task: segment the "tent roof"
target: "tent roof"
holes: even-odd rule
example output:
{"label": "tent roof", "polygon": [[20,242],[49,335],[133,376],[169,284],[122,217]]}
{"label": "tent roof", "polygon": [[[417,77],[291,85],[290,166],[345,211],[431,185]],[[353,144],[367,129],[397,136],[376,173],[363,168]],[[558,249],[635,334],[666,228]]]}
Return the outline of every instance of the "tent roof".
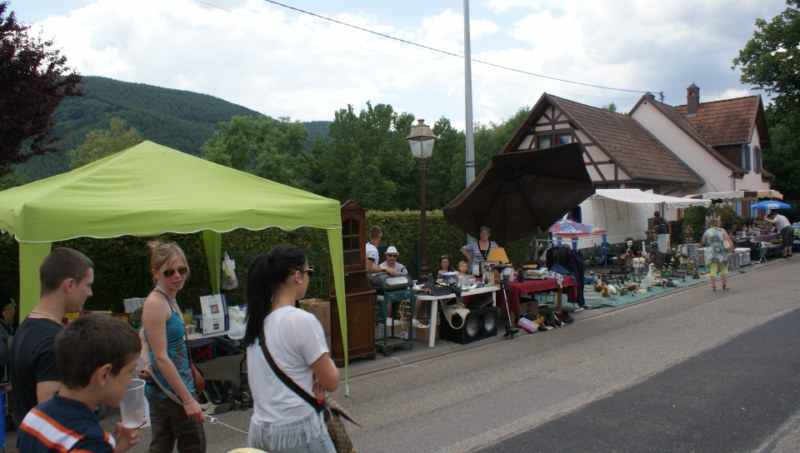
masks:
{"label": "tent roof", "polygon": [[764,198],[783,200],[783,195],[779,191],[770,189],[752,190],[743,189],[739,190],[720,192],[709,192],[701,194],[692,195],[693,198],[700,198],[708,200],[713,200],[717,199],[726,200],[756,200]]}
{"label": "tent roof", "polygon": [[339,202],[223,166],[149,141],[145,142],[69,172],[0,192],[0,229],[13,234],[19,242],[53,242],[79,237],[109,238],[125,235],[152,236],[167,232],[190,233],[206,230],[225,232],[240,228],[258,230],[273,227],[289,230],[305,227],[340,230],[341,222]]}
{"label": "tent roof", "polygon": [[600,197],[628,203],[635,203],[658,204],[664,203],[670,208],[683,208],[691,206],[709,206],[712,201],[661,195],[643,191],[638,189],[597,189],[593,197]]}

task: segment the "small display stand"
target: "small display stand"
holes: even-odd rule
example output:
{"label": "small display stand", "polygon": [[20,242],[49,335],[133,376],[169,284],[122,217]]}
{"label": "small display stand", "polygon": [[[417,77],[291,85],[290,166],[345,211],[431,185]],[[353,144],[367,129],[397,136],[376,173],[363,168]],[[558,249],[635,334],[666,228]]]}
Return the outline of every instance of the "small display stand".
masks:
{"label": "small display stand", "polygon": [[[413,324],[416,300],[411,289],[401,289],[388,291],[378,291],[375,304],[375,324],[376,328],[375,345],[385,356],[391,355],[395,348],[413,349]],[[392,325],[386,320],[392,320]],[[394,325],[399,320],[400,324]]]}

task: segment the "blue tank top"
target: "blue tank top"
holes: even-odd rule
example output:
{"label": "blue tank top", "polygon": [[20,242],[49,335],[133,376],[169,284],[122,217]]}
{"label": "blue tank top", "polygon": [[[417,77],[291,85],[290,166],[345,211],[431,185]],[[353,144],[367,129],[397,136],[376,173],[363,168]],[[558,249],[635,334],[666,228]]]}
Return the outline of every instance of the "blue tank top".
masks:
{"label": "blue tank top", "polygon": [[[193,395],[196,390],[194,386],[193,377],[188,356],[188,348],[185,341],[184,329],[185,329],[182,317],[178,312],[173,309],[171,304],[167,301],[170,306],[171,314],[166,323],[167,354],[173,364],[177,370],[184,384]],[[153,370],[160,383],[174,392],[160,371],[155,365],[155,359],[151,349],[149,355],[150,363],[154,365]],[[155,393],[158,398],[164,399],[166,396],[155,384],[148,382],[148,390]]]}

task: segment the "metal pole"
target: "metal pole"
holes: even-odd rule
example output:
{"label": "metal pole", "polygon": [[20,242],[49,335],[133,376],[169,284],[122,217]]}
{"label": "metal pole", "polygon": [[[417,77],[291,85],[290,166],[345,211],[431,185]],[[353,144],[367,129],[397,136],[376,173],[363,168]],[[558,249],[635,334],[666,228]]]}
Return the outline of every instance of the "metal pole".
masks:
{"label": "metal pole", "polygon": [[[425,188],[426,184],[426,176],[425,159],[421,157],[420,162],[420,239],[421,243],[420,258],[420,279],[427,275],[428,272],[427,257],[426,251],[427,247],[426,206],[426,192]],[[421,147],[423,146],[423,142],[419,141]]]}
{"label": "metal pole", "polygon": [[464,18],[464,54],[465,76],[465,148],[466,186],[469,186],[475,178],[474,146],[473,131],[472,87],[471,79],[471,57],[470,38],[469,15],[469,0],[463,0]]}

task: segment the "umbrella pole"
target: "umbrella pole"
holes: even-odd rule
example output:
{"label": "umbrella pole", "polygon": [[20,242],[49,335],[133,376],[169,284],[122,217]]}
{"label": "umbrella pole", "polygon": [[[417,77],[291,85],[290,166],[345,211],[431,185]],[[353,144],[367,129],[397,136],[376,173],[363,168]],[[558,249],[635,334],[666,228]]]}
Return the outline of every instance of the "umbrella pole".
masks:
{"label": "umbrella pole", "polygon": [[503,336],[513,339],[514,335],[518,333],[520,329],[514,328],[514,324],[511,318],[509,304],[508,292],[503,274],[503,269],[508,266],[503,267],[497,266],[496,268],[500,274],[500,286],[504,296],[505,300],[505,307],[507,315],[507,319],[506,332]]}

